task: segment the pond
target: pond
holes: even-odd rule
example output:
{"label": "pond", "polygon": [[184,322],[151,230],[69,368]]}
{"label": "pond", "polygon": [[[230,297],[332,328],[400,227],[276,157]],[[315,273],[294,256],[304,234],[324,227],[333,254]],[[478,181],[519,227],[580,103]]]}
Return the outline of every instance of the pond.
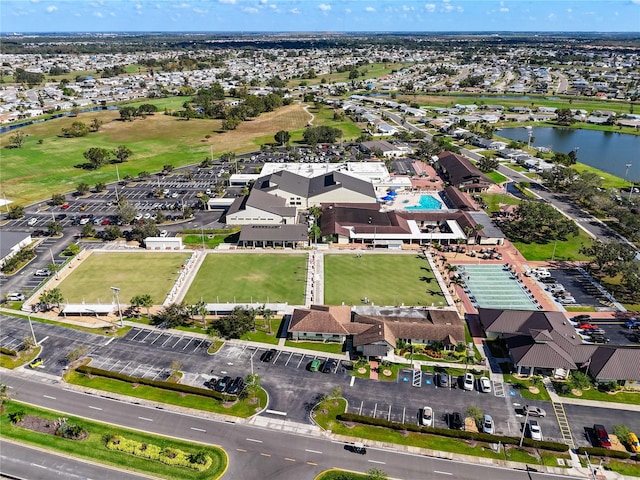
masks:
{"label": "pond", "polygon": [[[610,132],[552,127],[532,127],[532,133],[533,141],[531,146],[546,147],[554,151],[568,153],[577,148],[577,154],[578,162],[592,166],[621,178],[625,178],[631,181],[640,181],[640,136]],[[525,127],[520,128],[507,128],[500,130],[497,134],[507,139],[528,142],[528,132]]]}

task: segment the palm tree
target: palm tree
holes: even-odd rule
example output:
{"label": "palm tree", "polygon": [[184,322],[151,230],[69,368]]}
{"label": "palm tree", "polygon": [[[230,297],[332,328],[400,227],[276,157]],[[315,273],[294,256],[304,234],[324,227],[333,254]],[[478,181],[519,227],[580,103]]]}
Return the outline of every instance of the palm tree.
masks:
{"label": "palm tree", "polygon": [[262,312],[263,318],[265,322],[268,322],[269,326],[269,334],[273,334],[272,329],[271,321],[274,312],[267,308],[264,308]]}
{"label": "palm tree", "polygon": [[206,305],[202,298],[192,307],[192,313],[195,315],[200,315],[202,320],[203,328],[206,328],[206,316],[208,312]]}

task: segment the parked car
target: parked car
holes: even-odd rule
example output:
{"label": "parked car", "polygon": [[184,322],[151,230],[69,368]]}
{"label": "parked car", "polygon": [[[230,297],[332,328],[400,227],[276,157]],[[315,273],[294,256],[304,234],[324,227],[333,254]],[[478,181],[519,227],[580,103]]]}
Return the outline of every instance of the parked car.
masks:
{"label": "parked car", "polygon": [[47,269],[39,269],[33,274],[36,276],[42,276],[47,277],[51,275],[51,272]]}
{"label": "parked car", "polygon": [[230,376],[225,376],[217,382],[214,388],[215,392],[224,392],[230,384],[232,380]]}
{"label": "parked car", "polygon": [[603,425],[599,424],[594,424],[593,429],[594,434],[597,442],[600,447],[610,449],[612,445],[611,444],[608,433]]}
{"label": "parked car", "polygon": [[242,391],[244,387],[244,380],[242,377],[238,376],[233,381],[226,389],[226,392],[233,395],[239,395]]}
{"label": "parked car", "polygon": [[68,209],[70,207],[69,203],[65,203],[61,205],[60,208],[64,210]]}
{"label": "parked car", "polygon": [[626,322],[625,323],[625,327],[629,329],[640,329],[640,320],[636,319],[632,319]]}
{"label": "parked car", "polygon": [[38,219],[35,217],[33,217],[29,219],[27,223],[28,226],[33,226],[37,223]]}
{"label": "parked car", "polygon": [[587,323],[591,321],[591,316],[588,314],[581,314],[572,318],[571,320],[578,323],[579,325],[582,323]]}
{"label": "parked car", "polygon": [[484,376],[480,378],[480,390],[484,393],[491,393],[492,389],[491,382],[489,378]]}
{"label": "parked car", "polygon": [[543,409],[539,407],[535,406],[525,405],[523,408],[523,414],[525,415],[529,414],[529,417],[545,417],[547,412]]}
{"label": "parked car", "polygon": [[325,361],[324,366],[322,372],[325,373],[331,373],[335,368],[337,364],[336,360],[332,359],[329,359]]}
{"label": "parked car", "polygon": [[464,377],[463,386],[464,390],[469,391],[473,390],[475,378],[474,378],[473,374],[469,373],[465,373]]}
{"label": "parked car", "polygon": [[433,424],[433,411],[431,407],[425,406],[420,410],[420,421],[421,425],[431,427]]}
{"label": "parked car", "polygon": [[262,354],[261,359],[262,362],[271,362],[271,361],[277,352],[276,349],[270,349]]}
{"label": "parked car", "polygon": [[634,432],[630,432],[628,437],[629,447],[633,453],[640,453],[640,442],[637,436]]}
{"label": "parked car", "polygon": [[495,433],[495,427],[494,422],[491,416],[487,414],[485,414],[483,418],[482,425],[482,429],[484,433],[493,434]]}
{"label": "parked car", "polygon": [[453,412],[448,415],[448,419],[449,428],[458,430],[462,430],[464,426],[464,422],[463,422],[461,414],[458,412]]}
{"label": "parked car", "polygon": [[311,363],[309,369],[312,372],[318,372],[320,368],[321,365],[321,361],[317,359],[314,359]]}
{"label": "parked car", "polygon": [[580,324],[580,329],[585,330],[590,330],[596,329],[600,328],[596,325],[588,323],[586,323],[581,325]]}
{"label": "parked car", "polygon": [[573,296],[566,296],[558,299],[559,303],[564,304],[576,304],[577,302]]}
{"label": "parked car", "polygon": [[7,300],[10,301],[24,301],[25,299],[25,295],[21,293],[17,292],[13,292],[15,293],[11,293],[7,294]]}
{"label": "parked car", "polygon": [[366,454],[366,448],[364,444],[360,442],[356,442],[352,445],[345,445],[345,449],[346,449],[354,453],[360,454],[362,455]]}
{"label": "parked car", "polygon": [[437,378],[438,380],[438,385],[441,387],[445,388],[449,388],[450,385],[449,380],[450,376],[446,373],[439,373]]}
{"label": "parked car", "polygon": [[529,420],[528,425],[527,425],[530,438],[537,441],[542,441],[543,439],[541,428],[537,420]]}
{"label": "parked car", "polygon": [[600,334],[596,335],[591,336],[591,341],[594,343],[603,344],[608,343],[610,342],[610,338]]}
{"label": "parked car", "polygon": [[34,369],[44,364],[42,357],[37,357],[29,363],[29,367],[32,369]]}

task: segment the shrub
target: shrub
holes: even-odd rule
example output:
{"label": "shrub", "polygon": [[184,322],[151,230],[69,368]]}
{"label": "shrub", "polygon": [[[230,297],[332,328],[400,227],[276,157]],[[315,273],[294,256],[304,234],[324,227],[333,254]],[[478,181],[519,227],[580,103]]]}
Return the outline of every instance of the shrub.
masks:
{"label": "shrub", "polygon": [[629,459],[630,455],[628,452],[624,451],[613,450],[604,448],[596,447],[580,447],[578,450],[578,454],[587,454],[591,456],[607,457],[611,458],[624,459]]}
{"label": "shrub", "polygon": [[21,422],[24,418],[26,414],[23,410],[19,410],[9,414],[9,418],[12,423],[16,424]]}
{"label": "shrub", "polygon": [[13,350],[9,349],[5,347],[0,347],[0,353],[7,355],[14,356],[18,355],[17,354],[17,352]]}

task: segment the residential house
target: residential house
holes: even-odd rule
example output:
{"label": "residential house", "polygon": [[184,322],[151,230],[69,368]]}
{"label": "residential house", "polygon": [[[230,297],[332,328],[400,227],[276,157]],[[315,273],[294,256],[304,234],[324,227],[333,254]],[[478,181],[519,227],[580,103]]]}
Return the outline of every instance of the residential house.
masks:
{"label": "residential house", "polygon": [[443,178],[450,184],[462,190],[476,192],[481,192],[487,190],[492,183],[485,175],[466,158],[451,152],[446,151],[438,155],[438,161]]}

